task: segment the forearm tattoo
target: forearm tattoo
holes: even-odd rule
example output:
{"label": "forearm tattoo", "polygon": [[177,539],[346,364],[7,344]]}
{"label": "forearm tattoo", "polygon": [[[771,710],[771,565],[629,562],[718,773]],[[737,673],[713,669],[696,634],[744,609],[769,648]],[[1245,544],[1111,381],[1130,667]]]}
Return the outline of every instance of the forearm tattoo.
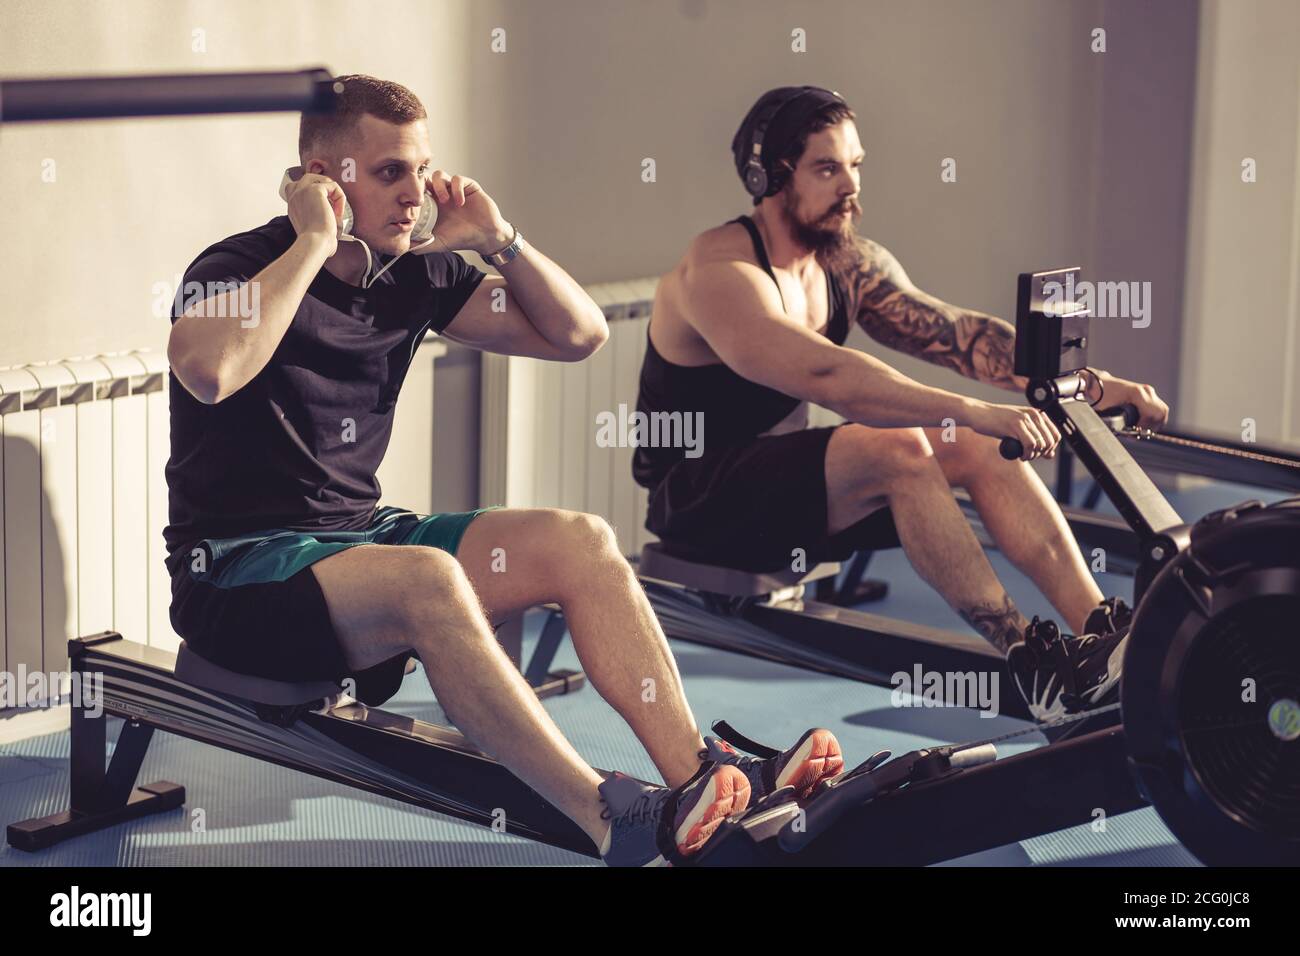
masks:
{"label": "forearm tattoo", "polygon": [[1014,375],[1014,328],[1008,322],[993,316],[952,306],[913,287],[893,256],[878,243],[862,239],[860,261],[853,274],[850,288],[856,321],[863,330],[879,343],[979,381],[1009,389],[1023,387],[1023,382]]}
{"label": "forearm tattoo", "polygon": [[1007,594],[1003,593],[1001,606],[991,605],[979,605],[958,611],[962,618],[999,651],[1005,654],[1013,644],[1023,640],[1027,623]]}

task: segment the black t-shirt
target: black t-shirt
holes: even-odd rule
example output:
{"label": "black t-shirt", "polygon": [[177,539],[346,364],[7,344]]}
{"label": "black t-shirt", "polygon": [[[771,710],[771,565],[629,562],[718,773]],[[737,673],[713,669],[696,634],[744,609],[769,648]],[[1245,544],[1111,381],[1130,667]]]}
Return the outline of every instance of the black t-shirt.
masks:
{"label": "black t-shirt", "polygon": [[[229,537],[263,529],[358,530],[368,526],[381,493],[376,474],[390,440],[395,402],[415,351],[427,331],[442,332],[486,276],[456,253],[407,254],[367,289],[349,285],[321,268],[268,364],[241,389],[213,406],[198,401],[170,374],[171,453],[166,468],[169,497],[169,524],[163,531],[172,573],[192,543],[208,537]],[[287,250],[297,235],[286,215],[257,228],[228,238],[208,248],[187,268],[172,323],[189,303],[189,283],[245,283]]]}

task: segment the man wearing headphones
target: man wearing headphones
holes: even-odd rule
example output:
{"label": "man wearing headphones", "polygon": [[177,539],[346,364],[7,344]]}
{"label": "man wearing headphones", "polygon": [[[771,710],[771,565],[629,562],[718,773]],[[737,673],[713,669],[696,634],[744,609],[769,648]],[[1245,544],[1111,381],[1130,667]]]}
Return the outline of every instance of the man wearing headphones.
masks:
{"label": "man wearing headphones", "polygon": [[[757,572],[791,566],[793,561],[840,560],[893,525],[913,567],[971,626],[1008,657],[1011,673],[1035,716],[1043,720],[1104,703],[1118,685],[1130,611],[1118,597],[1104,601],[1058,507],[1026,461],[1053,452],[1061,436],[1045,414],[1028,406],[992,404],[921,384],[866,353],[843,346],[852,320],[881,343],[983,382],[1022,392],[1026,383],[1012,374],[1014,327],[999,318],[947,304],[915,287],[888,249],[856,234],[862,151],[851,108],[833,91],[806,86],[771,89],[752,106],[731,143],[735,164],[756,209],[695,237],[681,261],[658,285],[640,383],[637,411],[704,415],[704,452],[688,458],[681,448],[638,446],[632,469],[638,483],[651,490],[646,526],[681,557]],[[1033,580],[1077,636],[1063,636],[1053,620],[1026,622],[998,580],[950,490],[964,486],[1001,551]],[[1096,371],[1089,400],[1137,406],[1142,427],[1160,427],[1169,412],[1152,388]],[[833,428],[807,428],[810,402],[840,413],[849,423]],[[996,449],[1004,436],[1020,438],[1026,460],[1007,463]]]}
{"label": "man wearing headphones", "polygon": [[[843,768],[838,745],[828,730],[811,729],[788,751],[770,759],[750,758],[699,732],[668,645],[641,587],[603,519],[555,509],[488,509],[426,516],[379,503],[377,472],[391,435],[395,404],[412,355],[428,331],[485,351],[577,362],[597,349],[609,335],[600,309],[562,268],[525,242],[476,181],[432,169],[426,109],[405,87],[366,76],[344,76],[336,112],[303,116],[298,142],[301,172],[282,185],[288,213],[209,247],[186,270],[184,286],[224,290],[175,310],[168,352],[171,364],[168,557],[172,625],[197,653],[233,671],[282,681],[351,680],[352,696],[377,705],[397,691],[408,659],[417,655],[440,704],[465,735],[582,827],[610,864],[649,865],[699,852],[726,816],[786,784],[804,792]],[[668,786],[651,786],[617,773],[605,780],[573,749],[494,638],[493,625],[536,604],[555,601],[563,607],[577,653],[593,686],[632,727]],[[476,250],[502,273],[486,277],[455,251]],[[431,216],[437,206],[432,242],[410,238]],[[260,314],[241,315],[249,284]]]}

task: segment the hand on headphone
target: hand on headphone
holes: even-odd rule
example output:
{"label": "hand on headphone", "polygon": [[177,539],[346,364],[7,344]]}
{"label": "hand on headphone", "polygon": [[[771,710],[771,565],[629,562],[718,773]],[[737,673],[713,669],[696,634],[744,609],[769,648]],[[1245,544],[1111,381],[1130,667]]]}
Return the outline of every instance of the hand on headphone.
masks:
{"label": "hand on headphone", "polygon": [[513,231],[510,226],[502,217],[496,204],[475,180],[438,169],[430,174],[427,187],[438,203],[438,217],[434,233],[442,248],[448,250],[468,249],[481,254],[489,254],[497,251],[509,241]]}
{"label": "hand on headphone", "polygon": [[298,235],[317,235],[326,245],[327,255],[333,255],[337,249],[337,236],[347,198],[338,183],[326,176],[306,172],[300,179],[284,185],[290,220]]}

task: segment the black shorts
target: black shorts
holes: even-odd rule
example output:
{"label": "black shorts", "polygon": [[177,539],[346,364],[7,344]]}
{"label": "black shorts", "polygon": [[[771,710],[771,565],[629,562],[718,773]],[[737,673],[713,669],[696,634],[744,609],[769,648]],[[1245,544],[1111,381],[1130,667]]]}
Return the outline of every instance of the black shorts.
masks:
{"label": "black shorts", "polygon": [[659,537],[665,549],[681,558],[759,573],[790,567],[797,549],[803,549],[809,569],[820,561],[844,561],[856,550],[898,546],[891,510],[883,508],[833,536],[827,533],[826,450],[835,427],[820,427],[764,437],[676,463],[650,495],[645,527]]}
{"label": "black shorts", "polygon": [[345,548],[371,543],[437,547],[454,555],[466,528],[482,510],[425,516],[392,506],[378,509],[367,528],[359,531],[307,532],[273,528],[230,538],[208,538],[181,549],[173,556],[171,619],[173,628],[195,652],[212,663],[238,673],[289,682],[355,681],[354,698],[378,706],[398,691],[412,650],[359,672],[349,669],[312,564]]}

